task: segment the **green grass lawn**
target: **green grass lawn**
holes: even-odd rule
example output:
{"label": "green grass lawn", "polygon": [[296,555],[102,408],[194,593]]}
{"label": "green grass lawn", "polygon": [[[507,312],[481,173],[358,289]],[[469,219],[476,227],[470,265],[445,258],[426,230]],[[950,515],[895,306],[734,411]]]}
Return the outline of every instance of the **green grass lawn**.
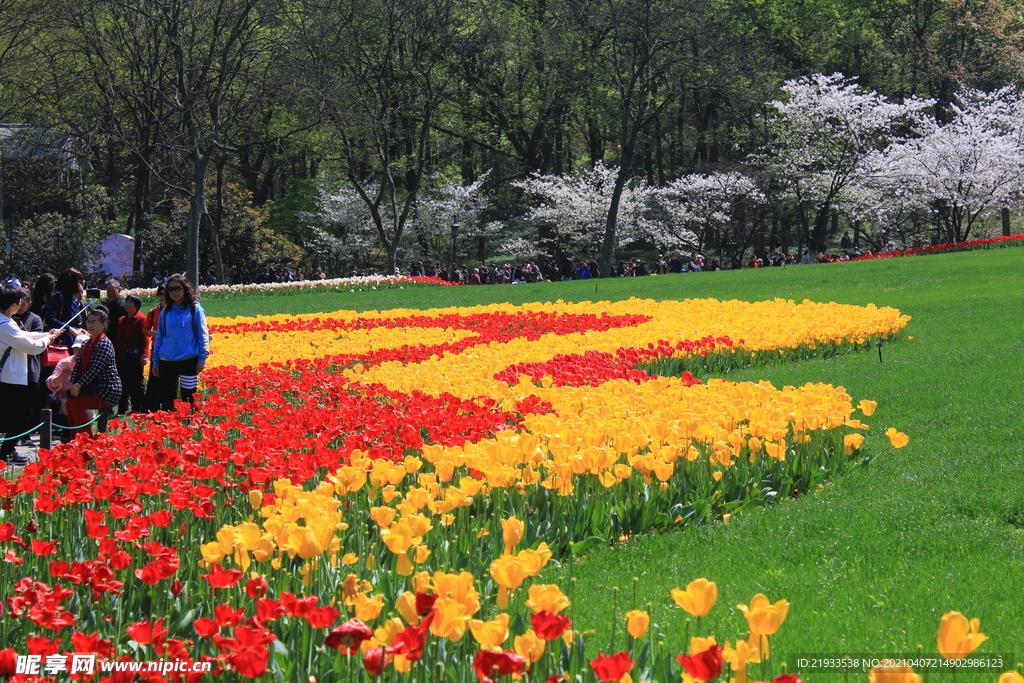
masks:
{"label": "green grass lawn", "polygon": [[[1024,659],[1024,300],[1024,252],[1018,248],[854,263],[571,283],[457,288],[421,287],[370,292],[261,296],[203,302],[212,315],[462,306],[496,302],[619,300],[633,296],[661,299],[708,298],[754,300],[776,298],[894,306],[914,317],[900,342],[883,348],[883,364],[874,352],[850,354],[834,359],[774,365],[729,374],[732,380],[767,379],[778,386],[820,381],[844,386],[854,398],[879,400],[879,410],[869,420],[874,461],[813,494],[716,524],[636,537],[620,548],[592,552],[575,565],[574,618],[581,628],[597,628],[597,646],[609,646],[611,587],[620,586],[619,613],[632,607],[633,577],[638,578],[639,608],[652,601],[656,627],[671,649],[683,649],[685,613],[671,606],[670,589],[703,575],[719,584],[719,602],[700,629],[723,640],[745,635],[747,625],[735,606],[759,592],[791,602],[788,620],[772,642],[773,661],[785,660],[787,653],[867,654],[936,652],[935,638],[940,616],[951,609],[979,619],[989,639],[978,654],[1015,653],[1014,662]],[[892,425],[911,436],[910,445],[894,451],[882,433]],[[959,674],[962,679],[995,681],[996,674]],[[835,680],[842,674],[805,674],[805,680]]]}

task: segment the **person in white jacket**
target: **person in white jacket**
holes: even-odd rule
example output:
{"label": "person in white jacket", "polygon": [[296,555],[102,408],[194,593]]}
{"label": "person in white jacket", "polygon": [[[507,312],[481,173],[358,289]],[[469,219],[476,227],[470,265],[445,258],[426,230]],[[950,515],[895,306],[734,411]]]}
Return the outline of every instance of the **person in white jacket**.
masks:
{"label": "person in white jacket", "polygon": [[30,403],[28,376],[28,356],[41,354],[58,334],[55,329],[48,332],[25,332],[13,318],[20,308],[22,299],[26,293],[22,288],[6,284],[0,287],[0,431],[4,432],[5,438],[0,447],[0,460],[16,466],[27,464],[27,459],[16,454],[14,436],[31,427],[26,408]]}

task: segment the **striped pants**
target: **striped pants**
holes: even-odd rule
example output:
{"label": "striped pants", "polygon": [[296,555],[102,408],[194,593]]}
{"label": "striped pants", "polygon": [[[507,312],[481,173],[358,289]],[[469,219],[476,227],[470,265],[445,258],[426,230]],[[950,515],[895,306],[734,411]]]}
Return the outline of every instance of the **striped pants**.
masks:
{"label": "striped pants", "polygon": [[173,410],[180,383],[180,399],[184,401],[193,402],[193,395],[198,383],[198,356],[189,359],[174,361],[160,359],[159,364],[159,376],[161,396],[160,401],[160,409],[165,410]]}

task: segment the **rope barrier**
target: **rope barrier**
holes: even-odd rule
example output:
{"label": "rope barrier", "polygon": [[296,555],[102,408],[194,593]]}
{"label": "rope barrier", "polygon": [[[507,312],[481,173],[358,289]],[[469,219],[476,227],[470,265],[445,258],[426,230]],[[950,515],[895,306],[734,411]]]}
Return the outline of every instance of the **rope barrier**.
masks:
{"label": "rope barrier", "polygon": [[97,415],[93,419],[86,423],[80,426],[76,427],[71,427],[55,424],[53,424],[53,428],[60,429],[77,430],[91,425],[102,417],[106,409],[98,411]]}
{"label": "rope barrier", "polygon": [[34,432],[44,425],[45,423],[42,422],[37,425],[24,433],[16,436],[8,437],[0,439],[0,443],[1,442],[20,439]]}

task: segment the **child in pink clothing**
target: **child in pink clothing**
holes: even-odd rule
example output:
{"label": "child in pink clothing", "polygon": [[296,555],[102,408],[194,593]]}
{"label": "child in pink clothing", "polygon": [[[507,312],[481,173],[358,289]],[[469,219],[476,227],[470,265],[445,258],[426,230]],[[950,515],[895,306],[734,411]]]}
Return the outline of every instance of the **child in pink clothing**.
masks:
{"label": "child in pink clothing", "polygon": [[45,380],[46,384],[52,395],[60,400],[60,410],[62,414],[66,414],[64,408],[70,387],[72,374],[84,343],[89,339],[88,335],[81,335],[74,340],[72,348],[74,354],[58,361],[52,374]]}

